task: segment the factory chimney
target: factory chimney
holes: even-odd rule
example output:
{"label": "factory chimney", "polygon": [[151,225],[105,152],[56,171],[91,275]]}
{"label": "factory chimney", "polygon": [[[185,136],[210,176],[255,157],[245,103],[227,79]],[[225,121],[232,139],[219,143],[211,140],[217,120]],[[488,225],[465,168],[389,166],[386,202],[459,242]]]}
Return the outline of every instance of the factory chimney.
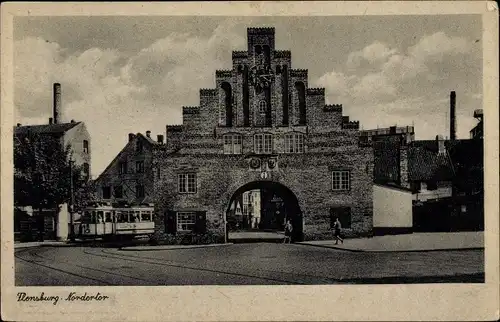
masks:
{"label": "factory chimney", "polygon": [[456,93],[455,91],[451,91],[450,96],[450,140],[455,140],[456,138]]}
{"label": "factory chimney", "polygon": [[61,84],[59,83],[54,83],[53,86],[53,123],[55,124],[59,124],[60,122],[60,118],[59,120],[61,109]]}

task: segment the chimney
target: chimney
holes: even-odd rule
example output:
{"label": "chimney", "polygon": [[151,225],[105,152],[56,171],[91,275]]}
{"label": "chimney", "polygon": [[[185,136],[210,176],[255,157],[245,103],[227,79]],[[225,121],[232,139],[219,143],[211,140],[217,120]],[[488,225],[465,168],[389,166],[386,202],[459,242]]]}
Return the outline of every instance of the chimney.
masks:
{"label": "chimney", "polygon": [[17,127],[20,127],[21,125],[21,123],[17,123]]}
{"label": "chimney", "polygon": [[70,122],[71,123],[75,123],[75,120],[72,119]]}
{"label": "chimney", "polygon": [[130,142],[134,139],[135,135],[133,133],[129,133],[128,136],[128,141]]}
{"label": "chimney", "polygon": [[60,120],[59,117],[60,117],[61,107],[61,84],[57,83],[53,83],[53,120],[54,124],[58,124]]}
{"label": "chimney", "polygon": [[49,124],[53,124],[53,118],[49,118]]}
{"label": "chimney", "polygon": [[149,131],[146,131],[146,135],[149,139],[151,135],[151,131],[147,130]]}
{"label": "chimney", "polygon": [[450,140],[455,140],[456,138],[456,117],[455,113],[456,105],[456,93],[455,91],[451,91],[450,96]]}
{"label": "chimney", "polygon": [[442,155],[445,154],[445,141],[443,137],[444,136],[438,135],[436,137],[436,142],[438,150],[438,155]]}
{"label": "chimney", "polygon": [[157,142],[161,144],[163,144],[163,139],[164,139],[163,135],[157,135]]}

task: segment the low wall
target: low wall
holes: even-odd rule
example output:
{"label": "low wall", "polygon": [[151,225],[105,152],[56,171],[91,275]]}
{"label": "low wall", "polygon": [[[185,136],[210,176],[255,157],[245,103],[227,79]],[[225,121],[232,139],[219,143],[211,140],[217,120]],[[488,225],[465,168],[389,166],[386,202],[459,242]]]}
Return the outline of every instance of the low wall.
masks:
{"label": "low wall", "polygon": [[389,186],[374,184],[373,189],[373,234],[376,235],[390,234],[407,233],[411,233],[413,225],[412,210],[412,194],[410,190],[402,188]]}

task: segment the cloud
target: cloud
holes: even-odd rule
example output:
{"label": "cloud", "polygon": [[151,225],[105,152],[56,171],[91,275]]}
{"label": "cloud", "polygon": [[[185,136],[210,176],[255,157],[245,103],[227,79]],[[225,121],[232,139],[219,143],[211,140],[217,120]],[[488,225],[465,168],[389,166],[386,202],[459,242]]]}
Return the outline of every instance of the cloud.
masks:
{"label": "cloud", "polygon": [[220,24],[211,35],[204,37],[180,33],[173,33],[155,41],[137,52],[128,54],[115,50],[96,48],[89,48],[83,51],[69,54],[67,50],[54,42],[48,42],[41,38],[27,37],[15,42],[15,121],[24,124],[36,124],[47,123],[52,111],[52,83],[60,82],[62,86],[63,121],[76,120],[85,122],[92,137],[92,175],[98,175],[122,148],[126,141],[127,133],[150,130],[159,133],[164,133],[166,124],[179,124],[182,117],[181,106],[199,104],[199,88],[215,86],[214,71],[219,68],[231,68],[231,51],[243,47],[247,41],[240,36],[235,34],[230,24]]}
{"label": "cloud", "polygon": [[[461,37],[450,37],[441,31],[421,38],[413,45],[407,48],[393,48],[378,41],[373,42],[361,50],[351,53],[345,63],[344,72],[339,69],[328,72],[317,79],[316,84],[325,87],[328,102],[343,103],[345,114],[359,120],[364,128],[415,125],[417,138],[429,139],[437,134],[448,135],[449,113],[448,85],[460,87],[465,80],[463,75],[456,77],[457,73],[448,63],[456,61],[454,57],[471,53],[471,42]],[[482,95],[472,88],[469,94],[466,90],[457,113],[458,133],[459,137],[468,137],[468,132],[476,123],[471,114],[474,106],[480,106]],[[451,83],[452,79],[459,83]]]}
{"label": "cloud", "polygon": [[352,52],[348,57],[346,64],[348,68],[359,68],[364,61],[365,61],[371,64],[378,63],[385,61],[389,57],[397,52],[397,50],[389,48],[386,44],[376,41],[375,42],[367,46],[360,51]]}
{"label": "cloud", "polygon": [[431,35],[422,37],[418,43],[408,49],[408,54],[419,60],[424,61],[429,60],[442,61],[446,55],[467,54],[472,48],[472,42],[462,37],[451,37],[442,32],[437,32]]}

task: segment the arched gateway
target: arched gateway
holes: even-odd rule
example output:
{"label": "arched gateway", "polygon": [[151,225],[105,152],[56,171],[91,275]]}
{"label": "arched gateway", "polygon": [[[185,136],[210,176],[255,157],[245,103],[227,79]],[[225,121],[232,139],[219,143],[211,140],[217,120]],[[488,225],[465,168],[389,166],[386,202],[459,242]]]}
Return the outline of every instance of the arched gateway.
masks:
{"label": "arched gateway", "polygon": [[252,181],[242,186],[234,192],[229,202],[225,213],[227,225],[227,230],[242,231],[283,231],[285,222],[290,219],[293,229],[293,241],[303,241],[303,217],[299,202],[296,196],[291,190],[281,183],[273,181]]}
{"label": "arched gateway", "polygon": [[[308,70],[292,68],[290,51],[275,50],[275,28],[248,28],[248,48],[243,51],[232,51],[232,67],[226,70],[216,70],[214,89],[200,89],[200,106],[183,107],[183,124],[168,126],[166,130],[166,144],[154,151],[153,162],[154,168],[155,206],[157,210],[157,227],[159,234],[213,234],[224,237],[226,214],[234,210],[233,218],[238,215],[235,228],[280,230],[285,216],[291,218],[296,233],[295,240],[332,238],[331,224],[334,217],[339,217],[347,234],[369,234],[372,229],[372,209],[373,155],[371,147],[359,143],[359,123],[342,114],[342,105],[326,105],[324,88],[309,88],[308,83]],[[231,208],[242,191],[259,190],[262,195],[260,214],[244,211],[243,195],[238,207]]]}

